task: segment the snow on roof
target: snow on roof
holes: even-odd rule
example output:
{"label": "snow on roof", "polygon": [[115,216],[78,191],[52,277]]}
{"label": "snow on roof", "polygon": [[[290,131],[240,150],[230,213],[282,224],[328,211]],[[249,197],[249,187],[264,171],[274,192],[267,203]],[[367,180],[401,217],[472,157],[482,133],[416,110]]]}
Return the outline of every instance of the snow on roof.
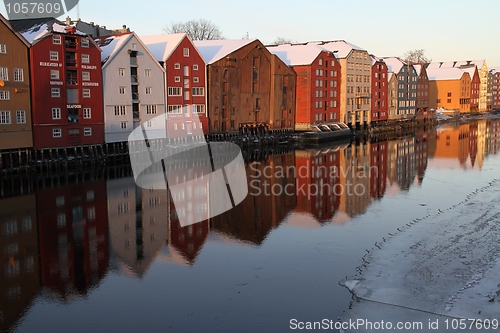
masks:
{"label": "snow on roof", "polygon": [[18,30],[14,27],[13,26],[9,20],[7,20],[0,12],[0,22],[1,22],[19,38],[25,45],[29,47],[30,46],[29,43]]}
{"label": "snow on roof", "polygon": [[476,71],[476,67],[475,67],[470,66],[468,67],[461,68],[461,70],[468,73],[472,81],[472,77],[473,78]]}
{"label": "snow on roof", "polygon": [[102,63],[105,63],[114,53],[119,51],[124,43],[134,34],[132,33],[126,33],[124,34],[107,36],[105,37],[96,38],[95,41],[102,51],[101,56]]}
{"label": "snow on roof", "polygon": [[194,44],[198,49],[207,64],[211,64],[223,58],[246,45],[247,45],[257,40],[258,39],[247,40],[249,39],[238,39],[234,40],[212,40],[194,41]]}
{"label": "snow on roof", "polygon": [[[24,31],[20,33],[31,43],[33,43],[38,40],[42,39],[53,32],[62,33],[66,34],[68,26],[61,24],[57,22],[51,22],[47,23],[37,24]],[[76,29],[75,35],[86,36],[86,34]]]}
{"label": "snow on roof", "polygon": [[390,72],[399,73],[405,64],[400,58],[396,57],[386,57],[388,58],[383,58],[383,59],[386,64],[388,68],[388,72]]}
{"label": "snow on roof", "polygon": [[389,72],[387,78],[388,78],[388,82],[390,82],[392,78],[395,74],[393,72]]}
{"label": "snow on roof", "polygon": [[372,66],[377,62],[383,61],[382,59],[374,55],[370,54],[370,57],[372,61]]}
{"label": "snow on roof", "polygon": [[427,67],[427,69],[429,69],[440,68],[442,63],[440,62],[432,62],[434,63],[430,63]]}
{"label": "snow on roof", "polygon": [[278,56],[286,65],[291,66],[308,65],[312,64],[317,57],[323,52],[331,52],[318,45],[314,44],[285,44],[282,45],[267,47],[270,52]]}
{"label": "snow on roof", "polygon": [[147,47],[151,53],[157,61],[167,61],[180,43],[188,35],[185,33],[178,33],[176,34],[167,34],[151,36],[142,36],[140,37],[142,41]]}
{"label": "snow on roof", "polygon": [[469,74],[462,69],[450,67],[452,68],[428,68],[427,71],[428,77],[430,81],[445,80],[460,80],[464,74],[465,73]]}
{"label": "snow on roof", "polygon": [[345,58],[350,54],[352,50],[365,51],[367,51],[366,50],[360,47],[345,41],[346,40],[338,40],[334,41],[317,42],[318,45],[320,45],[328,50],[336,53],[337,58]]}
{"label": "snow on roof", "polygon": [[417,74],[417,76],[420,76],[422,68],[422,65],[420,64],[417,64],[413,65]]}

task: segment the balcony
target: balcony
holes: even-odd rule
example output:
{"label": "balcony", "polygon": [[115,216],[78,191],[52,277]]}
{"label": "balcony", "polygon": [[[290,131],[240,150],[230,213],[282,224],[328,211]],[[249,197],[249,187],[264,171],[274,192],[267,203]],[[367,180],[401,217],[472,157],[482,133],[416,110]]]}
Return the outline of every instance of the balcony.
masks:
{"label": "balcony", "polygon": [[139,101],[139,93],[137,92],[133,92],[132,95],[132,100],[135,101]]}
{"label": "balcony", "polygon": [[138,64],[137,58],[135,57],[130,57],[130,65],[133,66],[137,66]]}
{"label": "balcony", "polygon": [[138,76],[136,75],[131,75],[131,82],[134,83],[138,83]]}
{"label": "balcony", "polygon": [[66,84],[71,85],[76,85],[78,84],[78,80],[77,76],[67,76],[66,79]]}

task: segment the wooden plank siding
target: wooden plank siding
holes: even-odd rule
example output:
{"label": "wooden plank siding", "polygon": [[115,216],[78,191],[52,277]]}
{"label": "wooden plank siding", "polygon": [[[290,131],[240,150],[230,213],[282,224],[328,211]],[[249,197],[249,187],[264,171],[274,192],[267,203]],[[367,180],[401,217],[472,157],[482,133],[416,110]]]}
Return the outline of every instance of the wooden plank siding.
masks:
{"label": "wooden plank siding", "polygon": [[[0,91],[3,94],[8,94],[8,100],[0,100],[0,111],[6,111],[8,114],[8,118],[4,118],[0,126],[0,150],[24,148],[28,148],[33,147],[32,122],[31,112],[29,62],[29,44],[23,37],[16,33],[14,29],[4,17],[0,15],[0,43],[4,49],[5,53],[0,52],[0,67],[5,68],[8,74],[7,80],[0,80]],[[22,80],[15,80],[20,78],[14,76],[15,69],[22,70],[23,75]],[[17,119],[17,111],[23,111],[24,117]]]}

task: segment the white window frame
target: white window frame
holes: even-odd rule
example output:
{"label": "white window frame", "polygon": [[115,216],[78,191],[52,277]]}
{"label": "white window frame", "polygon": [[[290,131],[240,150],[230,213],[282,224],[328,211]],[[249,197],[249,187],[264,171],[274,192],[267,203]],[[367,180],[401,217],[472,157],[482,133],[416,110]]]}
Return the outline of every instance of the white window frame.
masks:
{"label": "white window frame", "polygon": [[183,56],[185,57],[189,57],[189,48],[183,48]]}
{"label": "white window frame", "polygon": [[89,89],[82,89],[82,97],[85,98],[91,98],[91,90]]}
{"label": "white window frame", "polygon": [[119,89],[119,94],[121,95],[125,95],[126,93],[126,87],[124,86],[120,86]]}
{"label": "white window frame", "polygon": [[194,104],[192,108],[192,112],[194,113],[201,114],[201,113],[205,113],[205,105],[201,104]]}
{"label": "white window frame", "polygon": [[125,76],[125,68],[118,68],[118,76],[122,76],[121,77]]}
{"label": "white window frame", "polygon": [[92,112],[91,108],[84,108],[83,111],[83,118],[86,119],[91,119],[92,117]]}
{"label": "white window frame", "polygon": [[52,118],[53,120],[57,120],[61,119],[61,108],[52,108]]}
{"label": "white window frame", "polygon": [[182,96],[182,88],[180,87],[168,87],[168,96]]}
{"label": "white window frame", "polygon": [[90,42],[88,38],[82,38],[81,41],[81,47],[88,48],[90,47]]}
{"label": "white window frame", "polygon": [[126,121],[122,121],[120,124],[121,129],[127,129],[128,126]]}
{"label": "white window frame", "polygon": [[60,78],[60,71],[58,70],[51,70],[51,80],[59,80]]}
{"label": "white window frame", "polygon": [[55,98],[59,98],[61,97],[60,92],[60,88],[51,88],[51,97]]}
{"label": "white window frame", "polygon": [[62,43],[62,39],[60,34],[53,34],[52,39],[53,44],[56,45],[61,45]]}
{"label": "white window frame", "polygon": [[84,130],[84,136],[92,136],[92,128],[88,127],[85,127]]}
{"label": "white window frame", "polygon": [[204,96],[204,87],[193,87],[192,90],[192,96]]}
{"label": "white window frame", "polygon": [[157,105],[146,105],[146,114],[157,114]]}
{"label": "white window frame", "polygon": [[0,80],[7,81],[9,81],[8,68],[9,67],[0,67]]}
{"label": "white window frame", "polygon": [[16,110],[16,123],[19,124],[26,124],[26,111],[24,110]]}
{"label": "white window frame", "polygon": [[194,83],[198,83],[199,81],[199,77],[194,77],[193,80]]}
{"label": "white window frame", "polygon": [[5,44],[0,44],[0,54],[7,54],[7,45]]}
{"label": "white window frame", "polygon": [[151,69],[145,69],[144,75],[146,76],[144,77],[151,77]]}
{"label": "white window frame", "polygon": [[60,128],[54,128],[52,132],[53,132],[53,138],[61,138],[62,136],[62,129]]}
{"label": "white window frame", "polygon": [[126,106],[124,105],[118,105],[114,106],[114,112],[115,116],[122,116],[126,115]]}
{"label": "white window frame", "polygon": [[181,80],[180,76],[175,76],[174,80],[176,83],[181,82]]}
{"label": "white window frame", "polygon": [[152,87],[146,87],[145,90],[145,94],[147,95],[151,95],[152,93]]}
{"label": "white window frame", "polygon": [[0,91],[0,100],[10,100],[10,92],[8,91]]}
{"label": "white window frame", "polygon": [[200,67],[196,64],[193,65],[193,70],[198,70],[199,68]]}
{"label": "white window frame", "polygon": [[6,125],[11,124],[11,111],[6,110],[2,110],[1,112],[0,110],[0,124],[2,125]]}
{"label": "white window frame", "polygon": [[86,64],[90,63],[90,55],[88,54],[82,54],[81,57],[81,61],[82,63],[86,63]]}
{"label": "white window frame", "polygon": [[82,81],[90,81],[90,72],[85,71],[83,72],[82,73]]}
{"label": "white window frame", "polygon": [[180,69],[181,67],[180,63],[175,63],[174,65],[174,69]]}
{"label": "white window frame", "polygon": [[182,105],[168,105],[168,111],[166,111],[170,114],[182,114]]}
{"label": "white window frame", "polygon": [[59,52],[55,51],[50,51],[49,56],[50,54],[50,61],[59,61]]}

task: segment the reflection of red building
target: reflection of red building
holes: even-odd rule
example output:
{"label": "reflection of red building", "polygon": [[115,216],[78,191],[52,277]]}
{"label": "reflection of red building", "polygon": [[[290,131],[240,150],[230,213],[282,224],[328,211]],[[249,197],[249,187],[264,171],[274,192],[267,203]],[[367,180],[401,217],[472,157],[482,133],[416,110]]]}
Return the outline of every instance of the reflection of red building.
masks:
{"label": "reflection of red building", "polygon": [[388,86],[387,81],[388,70],[387,66],[384,61],[372,55],[371,57],[372,61],[372,68],[371,87],[372,95],[371,102],[371,120],[372,124],[382,121],[388,121]]}
{"label": "reflection of red building", "polygon": [[109,252],[106,198],[106,185],[104,181],[64,187],[55,189],[41,190],[36,193],[38,210],[41,272],[41,280],[42,286],[50,289],[63,298],[73,294],[85,295],[90,287],[95,286],[104,276],[108,270]]}
{"label": "reflection of red building", "polygon": [[173,246],[183,258],[185,260],[190,264],[194,264],[197,257],[201,251],[210,231],[208,220],[184,227],[181,226],[177,217],[174,205],[172,202],[170,208],[169,231],[169,235],[168,244]]}
{"label": "reflection of red building", "polygon": [[417,170],[417,174],[418,184],[421,184],[425,175],[425,172],[427,168],[428,162],[428,155],[427,132],[420,131],[416,133],[415,148],[415,160]]}
{"label": "reflection of red building", "polygon": [[338,150],[332,150],[328,149],[321,151],[306,151],[296,150],[296,157],[297,181],[297,206],[295,210],[298,212],[305,212],[314,216],[316,220],[322,223],[330,221],[333,217],[339,208],[341,195],[343,188],[340,182],[340,154]]}
{"label": "reflection of red building", "polygon": [[0,200],[0,270],[0,332],[8,331],[14,326],[15,322],[22,316],[38,294],[40,287],[39,275],[40,271],[38,256],[38,244],[35,194]]}
{"label": "reflection of red building", "polygon": [[387,181],[387,141],[382,141],[380,142],[372,142],[370,148],[371,146],[370,163],[370,194],[373,199],[379,199],[383,197],[385,193],[386,189]]}

